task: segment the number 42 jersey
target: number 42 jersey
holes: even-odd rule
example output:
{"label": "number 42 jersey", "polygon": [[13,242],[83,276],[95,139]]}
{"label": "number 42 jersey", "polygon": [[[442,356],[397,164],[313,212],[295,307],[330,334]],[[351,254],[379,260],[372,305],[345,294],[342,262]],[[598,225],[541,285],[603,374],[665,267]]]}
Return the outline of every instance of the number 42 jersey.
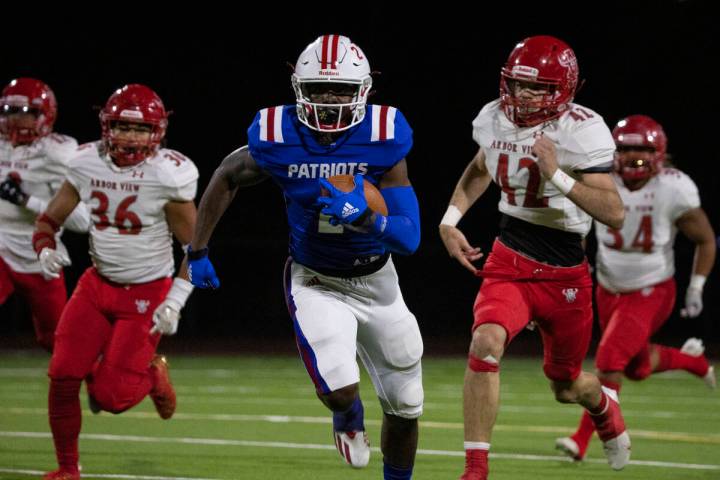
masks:
{"label": "number 42 jersey", "polygon": [[568,110],[558,118],[533,127],[519,128],[508,119],[503,111],[499,100],[495,100],[484,107],[473,122],[473,137],[485,154],[487,169],[502,191],[498,209],[503,213],[534,224],[579,234],[585,237],[591,228],[591,217],[565,196],[543,177],[531,149],[538,137],[544,135],[555,143],[559,168],[576,179],[579,173],[610,172],[612,165],[615,146],[610,131],[599,114],[585,107],[570,103]]}
{"label": "number 42 jersey", "polygon": [[640,189],[632,191],[626,188],[618,175],[612,174],[625,207],[626,213],[623,228],[617,231],[595,221],[595,230],[598,243],[597,266],[597,275],[599,283],[608,290],[616,292],[625,292],[637,290],[654,285],[668,279],[675,274],[673,245],[677,233],[676,220],[690,209],[700,207],[700,200],[697,187],[689,177],[678,169],[666,168],[653,177]]}
{"label": "number 42 jersey", "polygon": [[167,221],[164,208],[167,203],[173,201],[183,202],[192,201],[196,195],[198,172],[193,162],[178,152],[168,149],[160,149],[155,155],[138,165],[121,169],[114,165],[107,154],[101,152],[101,144],[97,142],[79,146],[78,155],[71,160],[67,180],[79,193],[81,199],[91,207],[92,223],[90,230],[90,253],[95,267],[102,276],[114,282],[125,284],[143,283],[172,275],[175,271],[172,250],[172,237]]}

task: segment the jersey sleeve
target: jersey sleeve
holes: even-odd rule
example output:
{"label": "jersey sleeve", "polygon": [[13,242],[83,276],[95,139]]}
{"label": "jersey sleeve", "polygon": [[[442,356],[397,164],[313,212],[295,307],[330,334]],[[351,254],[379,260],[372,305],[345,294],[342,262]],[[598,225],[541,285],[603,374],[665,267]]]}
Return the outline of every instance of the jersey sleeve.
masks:
{"label": "jersey sleeve", "polygon": [[255,116],[247,131],[248,139],[248,149],[252,157],[255,161],[258,167],[264,170],[267,169],[267,160],[265,154],[264,154],[268,144],[267,140],[261,139],[261,133],[263,120],[262,109]]}
{"label": "jersey sleeve", "polygon": [[490,134],[490,127],[492,119],[490,111],[499,104],[499,100],[496,100],[485,105],[478,114],[472,123],[473,129],[472,137],[481,149],[484,145],[489,145],[488,138]]}
{"label": "jersey sleeve", "polygon": [[672,201],[670,211],[670,215],[673,222],[689,210],[700,207],[701,203],[697,186],[689,176],[678,170],[674,169],[670,169],[661,173],[661,175],[667,175],[672,187]]}
{"label": "jersey sleeve", "polygon": [[394,159],[396,163],[406,157],[413,145],[413,132],[407,120],[400,110],[396,110],[394,121],[395,127],[395,136],[393,144],[394,148]]}
{"label": "jersey sleeve", "polygon": [[197,192],[197,182],[199,175],[196,165],[189,158],[174,150],[164,149],[161,153],[162,159],[159,165],[161,172],[160,178],[167,190],[168,200],[182,202],[193,201]]}
{"label": "jersey sleeve", "polygon": [[78,154],[78,142],[72,137],[56,133],[52,133],[44,138],[44,151],[48,161],[47,168],[54,173],[57,180],[51,183],[55,191],[62,182],[65,176],[69,164],[72,158]]}
{"label": "jersey sleeve", "polygon": [[582,107],[576,112],[571,110],[565,117],[564,122],[570,122],[566,137],[567,149],[580,155],[580,160],[571,166],[572,170],[589,173],[598,172],[608,172],[612,170],[615,147],[611,132],[600,115],[589,109]]}

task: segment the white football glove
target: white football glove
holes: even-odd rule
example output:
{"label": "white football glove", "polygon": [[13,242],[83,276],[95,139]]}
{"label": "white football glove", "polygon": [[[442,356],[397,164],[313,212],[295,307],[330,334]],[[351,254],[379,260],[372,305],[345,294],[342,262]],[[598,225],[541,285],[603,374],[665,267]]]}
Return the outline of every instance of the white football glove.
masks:
{"label": "white football glove", "polygon": [[154,325],[150,331],[151,334],[159,333],[165,335],[172,335],[176,333],[180,316],[180,312],[193,289],[193,285],[189,282],[179,277],[175,277],[173,284],[164,301],[157,307],[153,313],[153,323]]}
{"label": "white football glove", "polygon": [[71,264],[69,257],[65,253],[46,247],[40,251],[39,259],[42,273],[45,280],[59,279],[62,268]]}
{"label": "white football glove", "polygon": [[688,288],[685,297],[685,307],[680,311],[680,315],[685,318],[694,318],[700,315],[703,309],[703,305],[702,296],[703,290],[695,288]]}
{"label": "white football glove", "polygon": [[174,335],[177,331],[181,307],[178,303],[171,299],[165,299],[155,310],[153,314],[153,321],[154,325],[151,330],[151,334],[159,333],[165,335]]}

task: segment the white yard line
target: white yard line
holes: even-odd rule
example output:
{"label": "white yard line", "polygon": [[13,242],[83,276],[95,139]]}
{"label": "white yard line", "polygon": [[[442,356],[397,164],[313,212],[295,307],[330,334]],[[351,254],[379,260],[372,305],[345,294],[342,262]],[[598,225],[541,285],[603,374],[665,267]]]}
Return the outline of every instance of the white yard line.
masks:
{"label": "white yard line", "polygon": [[[81,476],[84,478],[120,479],[133,480],[218,480],[216,479],[211,479],[192,477],[177,477],[155,476],[137,475],[115,474],[94,474],[83,471]],[[0,468],[0,475],[3,473],[18,475],[39,476],[44,474],[47,472],[36,470],[30,470],[16,469]]]}
{"label": "white yard line", "polygon": [[[220,439],[180,437],[156,437],[125,435],[93,434],[82,434],[80,439],[87,440],[123,442],[162,443],[200,445],[231,446],[266,448],[281,448],[311,450],[334,450],[336,446],[328,444],[312,444]],[[720,465],[708,464],[694,464],[656,461],[630,460],[631,465],[692,470],[701,470],[720,471]],[[563,456],[512,454],[492,452],[489,458],[500,459],[535,461],[573,461]],[[36,438],[51,439],[51,434],[44,432],[6,432],[0,431],[0,437],[15,438]],[[422,455],[464,457],[464,451],[454,451],[418,449],[417,454]],[[124,478],[158,480],[167,478],[169,480],[180,480],[172,477],[105,476],[97,478]],[[585,462],[605,464],[607,460],[601,459],[586,459]],[[373,446],[372,451],[379,452],[379,448]],[[84,478],[93,476],[83,473]],[[187,479],[191,480],[210,480],[208,479]]]}

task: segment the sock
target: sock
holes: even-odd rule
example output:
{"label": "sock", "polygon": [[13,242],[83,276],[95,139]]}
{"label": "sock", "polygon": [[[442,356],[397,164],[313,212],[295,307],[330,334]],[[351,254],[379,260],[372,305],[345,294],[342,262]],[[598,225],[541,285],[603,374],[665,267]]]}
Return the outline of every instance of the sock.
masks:
{"label": "sock", "polygon": [[81,408],[79,395],[81,379],[51,379],[48,402],[49,421],[51,428],[58,462],[60,469],[73,473],[77,473],[79,456],[78,449],[78,442],[81,426]]}
{"label": "sock", "polygon": [[[579,457],[584,457],[585,453],[592,438],[592,436],[595,431],[595,425],[588,411],[584,410],[580,423],[576,432],[570,437],[575,441],[579,448]],[[617,391],[619,395],[621,384],[605,380],[601,380],[602,385]]]}
{"label": "sock", "polygon": [[696,357],[686,354],[677,349],[660,345],[655,344],[651,345],[659,352],[659,362],[653,373],[680,369],[685,370],[697,376],[702,377],[708,372],[709,365],[704,355],[700,355]]}
{"label": "sock", "polygon": [[464,442],[465,454],[465,474],[472,474],[479,475],[483,478],[487,477],[489,471],[488,462],[488,457],[490,445],[489,443],[481,442]]}
{"label": "sock", "polygon": [[399,467],[394,466],[384,462],[384,480],[410,480],[412,476],[413,466],[407,468]]}
{"label": "sock", "polygon": [[364,431],[364,410],[362,402],[358,395],[349,409],[344,412],[333,412],[333,427],[334,431],[344,432],[359,431]]}

